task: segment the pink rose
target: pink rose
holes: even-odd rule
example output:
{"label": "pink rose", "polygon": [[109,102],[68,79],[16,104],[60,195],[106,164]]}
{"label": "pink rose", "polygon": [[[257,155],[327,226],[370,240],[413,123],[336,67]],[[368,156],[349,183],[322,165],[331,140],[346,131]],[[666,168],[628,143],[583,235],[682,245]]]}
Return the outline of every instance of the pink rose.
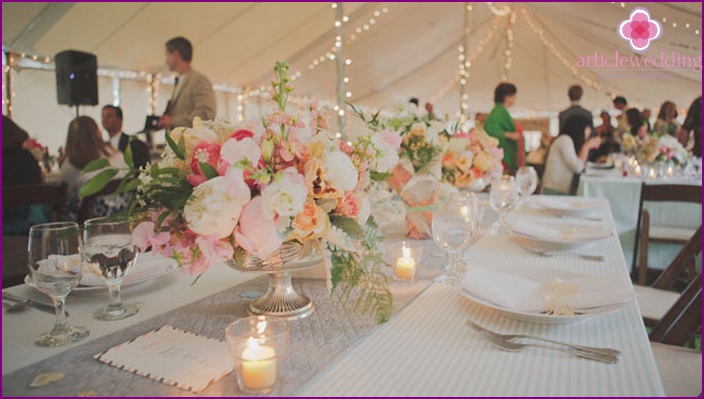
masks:
{"label": "pink rose", "polygon": [[260,258],[264,258],[272,253],[282,245],[283,241],[278,234],[277,229],[277,221],[278,217],[271,220],[264,214],[262,197],[258,196],[253,199],[244,206],[239,222],[239,226],[235,233],[235,237],[237,244],[243,248],[247,252]]}
{"label": "pink rose", "polygon": [[133,245],[137,246],[141,252],[144,252],[151,247],[154,251],[160,247],[167,244],[171,238],[170,234],[166,232],[155,233],[155,228],[156,226],[154,222],[141,222],[134,230],[132,234],[132,241]]}
{"label": "pink rose", "polygon": [[[195,245],[198,250],[198,255],[194,259],[192,256],[190,263],[184,267],[184,271],[189,274],[197,275],[201,274],[214,264],[222,263],[229,259],[231,259],[234,253],[234,249],[232,247],[227,241],[219,240],[209,240],[204,237],[198,237],[195,241]],[[193,252],[191,250],[191,257]]]}

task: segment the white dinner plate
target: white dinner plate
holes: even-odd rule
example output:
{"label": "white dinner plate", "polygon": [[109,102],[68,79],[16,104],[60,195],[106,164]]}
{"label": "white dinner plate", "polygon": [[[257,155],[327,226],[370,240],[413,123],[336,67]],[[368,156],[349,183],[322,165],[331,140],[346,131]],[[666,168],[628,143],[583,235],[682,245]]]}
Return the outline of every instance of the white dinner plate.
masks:
{"label": "white dinner plate", "polygon": [[567,248],[576,247],[588,244],[610,237],[612,233],[603,223],[583,220],[570,219],[566,220],[553,218],[522,215],[512,215],[508,217],[508,222],[512,235],[531,241],[548,245]]}
{"label": "white dinner plate", "polygon": [[[587,312],[571,316],[550,315],[550,314],[526,312],[506,308],[475,296],[463,289],[460,289],[461,294],[466,298],[474,302],[487,307],[505,317],[531,323],[556,325],[576,323],[585,320],[614,313],[632,304],[630,303],[624,303],[591,309]],[[570,279],[582,277],[587,277],[583,274],[543,269],[531,268],[516,269],[510,272],[518,277],[538,282],[545,285],[557,277],[565,279]]]}
{"label": "white dinner plate", "polygon": [[602,199],[590,199],[580,198],[578,201],[571,198],[561,198],[553,196],[535,196],[533,202],[537,207],[569,215],[586,215],[594,213],[604,209],[606,205]]}
{"label": "white dinner plate", "polygon": [[[124,278],[121,288],[126,288],[147,282],[168,274],[179,268],[175,260],[157,254],[147,253],[139,253],[134,269]],[[95,276],[85,273],[80,283],[72,291],[72,293],[81,294],[93,294],[106,292],[107,286]],[[28,274],[23,281],[28,285],[33,286]]]}

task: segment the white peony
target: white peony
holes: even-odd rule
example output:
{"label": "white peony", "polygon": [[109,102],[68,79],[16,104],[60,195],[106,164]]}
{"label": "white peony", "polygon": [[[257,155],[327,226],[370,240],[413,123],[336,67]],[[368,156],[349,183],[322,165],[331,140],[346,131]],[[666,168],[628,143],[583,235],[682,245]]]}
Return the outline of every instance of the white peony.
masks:
{"label": "white peony", "polygon": [[264,215],[273,221],[277,215],[285,217],[294,217],[302,211],[306,201],[308,193],[308,189],[306,185],[304,176],[297,172],[295,168],[290,167],[283,171],[282,178],[267,186],[262,192],[263,202],[262,207]]}
{"label": "white peony", "polygon": [[184,217],[189,228],[198,235],[220,239],[231,235],[237,224],[242,208],[251,198],[250,190],[243,178],[242,171],[232,168],[227,171],[226,175],[213,178],[197,186],[188,200],[184,209]]}
{"label": "white peony", "polygon": [[358,173],[350,158],[344,153],[342,151],[336,150],[327,154],[325,158],[325,177],[326,181],[339,190],[344,191],[348,191],[352,190],[356,187],[358,179]]}
{"label": "white peony", "polygon": [[379,172],[386,172],[390,170],[399,162],[398,151],[390,146],[381,134],[375,133],[371,138],[372,143],[377,151],[376,170]]}
{"label": "white peony", "polygon": [[434,145],[440,145],[439,134],[446,129],[443,123],[439,121],[432,121],[427,128],[426,133],[426,141]]}
{"label": "white peony", "polygon": [[371,214],[371,205],[368,197],[364,196],[362,200],[361,206],[357,218],[358,223],[362,226],[366,223]]}
{"label": "white peony", "polygon": [[253,139],[248,137],[238,141],[233,138],[226,141],[223,145],[220,152],[221,157],[231,165],[233,165],[245,159],[247,159],[256,167],[262,154],[260,148]]}

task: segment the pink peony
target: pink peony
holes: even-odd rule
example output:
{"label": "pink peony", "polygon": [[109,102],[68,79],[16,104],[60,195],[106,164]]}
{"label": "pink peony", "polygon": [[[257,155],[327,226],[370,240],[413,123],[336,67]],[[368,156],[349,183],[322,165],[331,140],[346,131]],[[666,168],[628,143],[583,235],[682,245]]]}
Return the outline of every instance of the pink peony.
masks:
{"label": "pink peony", "polygon": [[203,273],[210,267],[215,264],[221,263],[232,258],[234,251],[233,247],[226,241],[220,240],[210,240],[204,237],[198,237],[195,241],[195,247],[197,255],[193,258],[193,251],[191,251],[191,256],[190,263],[186,264],[184,268],[185,272],[189,274],[198,275]]}
{"label": "pink peony", "polygon": [[134,230],[132,234],[132,244],[138,247],[141,252],[144,252],[151,247],[155,251],[162,246],[166,245],[170,241],[171,237],[168,232],[161,232],[156,235],[155,230],[156,226],[154,222],[141,222]]}
{"label": "pink peony", "polygon": [[277,233],[277,218],[271,220],[264,214],[263,205],[263,198],[259,196],[250,201],[244,207],[239,222],[239,226],[235,233],[236,243],[249,253],[258,257],[264,258],[272,253],[282,245],[283,241]]}
{"label": "pink peony", "polygon": [[233,138],[238,141],[240,141],[245,138],[250,138],[254,139],[255,135],[253,132],[247,129],[238,129],[229,136],[229,138]]}
{"label": "pink peony", "polygon": [[227,165],[223,168],[223,164],[220,157],[221,147],[219,144],[202,141],[194,148],[194,155],[191,161],[191,174],[187,175],[187,179],[194,187],[199,185],[208,180],[202,170],[200,164],[201,162],[209,164],[217,170],[219,169],[224,173],[226,171]]}

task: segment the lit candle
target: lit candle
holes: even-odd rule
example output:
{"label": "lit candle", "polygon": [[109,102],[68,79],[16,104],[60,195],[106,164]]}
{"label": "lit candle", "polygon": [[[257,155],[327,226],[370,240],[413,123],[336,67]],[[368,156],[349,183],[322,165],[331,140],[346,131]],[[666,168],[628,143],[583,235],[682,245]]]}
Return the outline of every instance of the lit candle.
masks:
{"label": "lit candle", "polygon": [[461,214],[464,219],[467,219],[469,216],[469,210],[467,206],[464,206],[460,208]]}
{"label": "lit candle", "polygon": [[275,359],[276,352],[273,348],[266,346],[260,346],[256,338],[250,337],[247,342],[247,345],[242,354],[242,381],[245,388],[253,390],[259,390],[274,387],[277,373],[276,357]]}
{"label": "lit candle", "polygon": [[668,178],[672,178],[674,175],[674,169],[673,165],[668,165],[665,173]]}
{"label": "lit candle", "polygon": [[636,164],[634,168],[634,175],[638,177],[640,177],[642,174],[642,169],[640,165]]}
{"label": "lit candle", "polygon": [[411,253],[410,248],[406,247],[405,243],[404,241],[402,250],[403,256],[397,260],[396,269],[396,278],[403,280],[412,280],[415,275],[415,260],[411,257]]}
{"label": "lit candle", "polygon": [[648,179],[655,180],[657,176],[657,172],[656,172],[655,168],[651,167],[649,170],[648,175]]}

